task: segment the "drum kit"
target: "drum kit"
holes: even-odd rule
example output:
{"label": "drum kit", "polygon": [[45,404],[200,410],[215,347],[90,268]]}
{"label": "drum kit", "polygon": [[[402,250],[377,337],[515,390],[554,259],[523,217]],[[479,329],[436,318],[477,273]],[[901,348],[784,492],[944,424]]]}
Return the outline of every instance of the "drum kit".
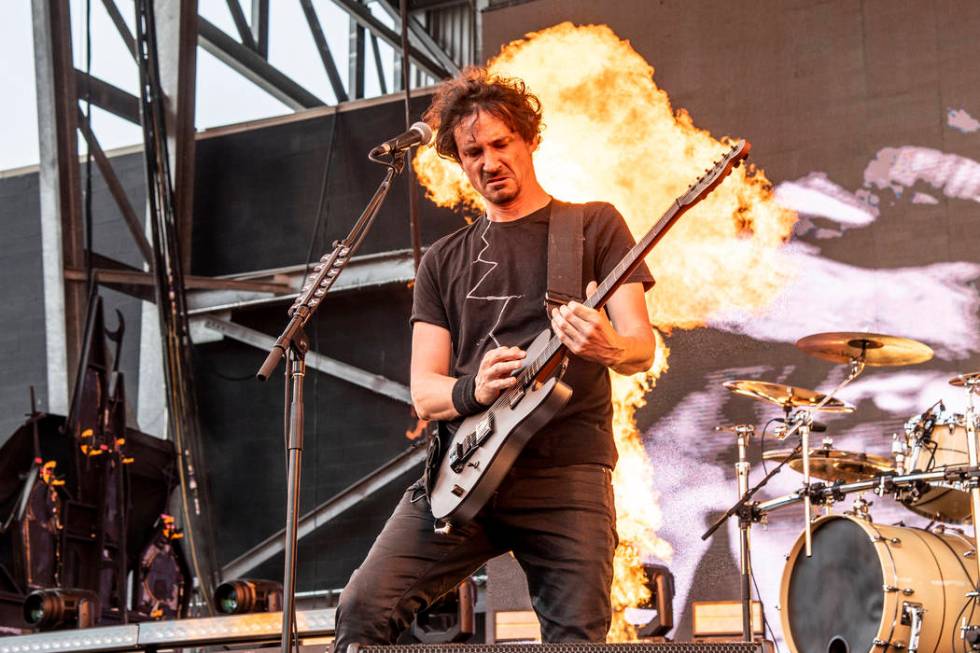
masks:
{"label": "drum kit", "polygon": [[[941,401],[906,423],[903,434],[895,436],[891,458],[869,453],[835,449],[827,436],[819,446],[812,446],[810,436],[827,428],[812,418],[815,413],[851,413],[855,408],[834,396],[870,366],[900,366],[926,362],[934,354],[928,346],[911,339],[873,333],[831,332],[804,337],[795,345],[811,356],[848,366],[844,380],[829,393],[755,380],[735,380],[723,385],[735,394],[776,406],[783,411],[776,437],[797,446],[764,452],[763,459],[777,464],[754,487],[749,486],[748,444],[756,429],[747,423],[715,429],[735,433],[738,450],[736,469],[739,500],[701,536],[706,539],[731,517],[737,517],[740,531],[740,566],[744,640],[751,640],[750,608],[751,604],[750,527],[766,520],[771,512],[802,504],[804,515],[803,531],[790,551],[782,579],[780,601],[784,637],[793,653],[846,653],[855,652],[980,650],[980,626],[973,625],[974,609],[980,607],[980,542],[976,528],[970,537],[949,524],[976,523],[980,513],[979,414],[974,406],[974,395],[980,395],[980,371],[949,378],[949,383],[966,391],[967,409],[964,414],[947,413]],[[909,510],[932,521],[926,528],[874,523],[862,494],[844,514],[832,514],[831,508],[849,495],[867,492],[893,499]],[[802,486],[792,494],[764,501],[753,500],[755,495],[785,465],[803,475]],[[824,508],[824,515],[814,517],[814,506]]]}

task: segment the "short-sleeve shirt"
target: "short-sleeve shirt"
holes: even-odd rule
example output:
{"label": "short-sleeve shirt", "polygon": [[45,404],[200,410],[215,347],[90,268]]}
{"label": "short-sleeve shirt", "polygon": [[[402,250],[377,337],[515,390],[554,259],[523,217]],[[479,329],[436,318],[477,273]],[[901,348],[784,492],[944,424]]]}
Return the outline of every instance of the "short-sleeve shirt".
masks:
{"label": "short-sleeve shirt", "polygon": [[[493,222],[485,216],[434,243],[423,256],[416,278],[411,323],[420,321],[446,328],[451,334],[452,349],[450,376],[475,374],[486,351],[501,346],[514,346],[526,349],[541,332],[550,329],[550,319],[544,306],[547,278],[548,228],[553,203],[515,221]],[[617,455],[612,435],[612,408],[609,376],[605,366],[571,355],[563,380],[574,390],[571,399],[556,417],[531,438],[514,465],[533,467],[592,463],[615,467]],[[589,281],[601,282],[635,243],[621,214],[609,203],[595,202],[584,204],[583,290]],[[641,282],[647,290],[653,285],[653,277],[643,263],[626,282]],[[461,419],[448,424],[453,432]]]}

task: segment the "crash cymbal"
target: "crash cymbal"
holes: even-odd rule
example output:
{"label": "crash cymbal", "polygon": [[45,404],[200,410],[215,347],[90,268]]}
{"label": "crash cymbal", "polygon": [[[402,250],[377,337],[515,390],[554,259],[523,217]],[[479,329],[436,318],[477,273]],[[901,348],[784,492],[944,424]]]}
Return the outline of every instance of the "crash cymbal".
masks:
{"label": "crash cymbal", "polygon": [[[813,409],[825,399],[826,395],[815,391],[803,388],[781,384],[750,380],[738,380],[726,382],[722,385],[737,394],[768,402],[784,408],[804,407]],[[836,399],[832,399],[818,410],[823,412],[848,413],[853,411],[854,407]]]}
{"label": "crash cymbal", "polygon": [[[812,448],[810,455],[810,473],[813,478],[828,481],[852,482],[871,479],[880,474],[893,469],[891,460],[878,455],[825,448]],[[782,460],[791,453],[792,449],[779,449],[765,452],[763,458],[769,461]],[[795,471],[803,473],[803,461],[800,453],[787,464]]]}
{"label": "crash cymbal", "polygon": [[930,360],[933,356],[933,350],[925,344],[911,339],[880,334],[855,332],[828,332],[808,336],[801,339],[796,343],[797,347],[808,354],[821,359],[837,363],[847,363],[856,358],[870,366],[892,366],[916,364]]}
{"label": "crash cymbal", "polygon": [[956,376],[948,380],[950,385],[958,387],[969,385],[973,386],[980,385],[980,371],[969,373]]}

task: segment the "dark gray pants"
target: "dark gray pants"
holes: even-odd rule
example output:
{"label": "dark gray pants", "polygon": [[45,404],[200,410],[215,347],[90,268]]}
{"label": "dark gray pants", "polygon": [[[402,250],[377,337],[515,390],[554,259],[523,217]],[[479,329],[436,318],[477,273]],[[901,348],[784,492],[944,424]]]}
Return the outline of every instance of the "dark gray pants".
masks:
{"label": "dark gray pants", "polygon": [[392,514],[361,567],[355,571],[342,594],[337,612],[335,653],[346,653],[348,643],[374,644],[392,643],[411,623],[416,613],[428,606],[493,557],[511,550],[527,576],[533,605],[540,621],[544,641],[604,641],[611,619],[610,589],[616,543],[615,512],[610,469],[599,465],[576,465],[563,467],[512,470],[489,503],[473,521],[445,535],[434,533],[430,508],[418,483],[409,488]]}

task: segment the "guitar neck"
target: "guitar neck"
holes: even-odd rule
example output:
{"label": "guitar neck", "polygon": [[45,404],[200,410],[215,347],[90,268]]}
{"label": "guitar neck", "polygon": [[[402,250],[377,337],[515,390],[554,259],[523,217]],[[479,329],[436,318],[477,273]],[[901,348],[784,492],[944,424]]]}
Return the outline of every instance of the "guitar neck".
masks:
{"label": "guitar neck", "polygon": [[645,257],[662,238],[667,231],[688,208],[679,204],[675,201],[641,240],[637,242],[597,287],[597,291],[585,301],[585,305],[597,310],[603,307],[612,295],[640,265]]}
{"label": "guitar neck", "polygon": [[[692,185],[688,187],[687,192],[675,200],[652,228],[629,251],[598,286],[596,291],[585,301],[585,305],[594,309],[601,309],[613,294],[639,266],[645,257],[682,215],[706,196],[738,165],[748,156],[751,146],[747,141],[742,140],[733,144],[729,152]],[[499,397],[498,402],[511,401],[513,393],[528,387],[541,370],[545,369],[564,348],[557,336],[553,335],[545,348],[521,373],[517,387]]]}

